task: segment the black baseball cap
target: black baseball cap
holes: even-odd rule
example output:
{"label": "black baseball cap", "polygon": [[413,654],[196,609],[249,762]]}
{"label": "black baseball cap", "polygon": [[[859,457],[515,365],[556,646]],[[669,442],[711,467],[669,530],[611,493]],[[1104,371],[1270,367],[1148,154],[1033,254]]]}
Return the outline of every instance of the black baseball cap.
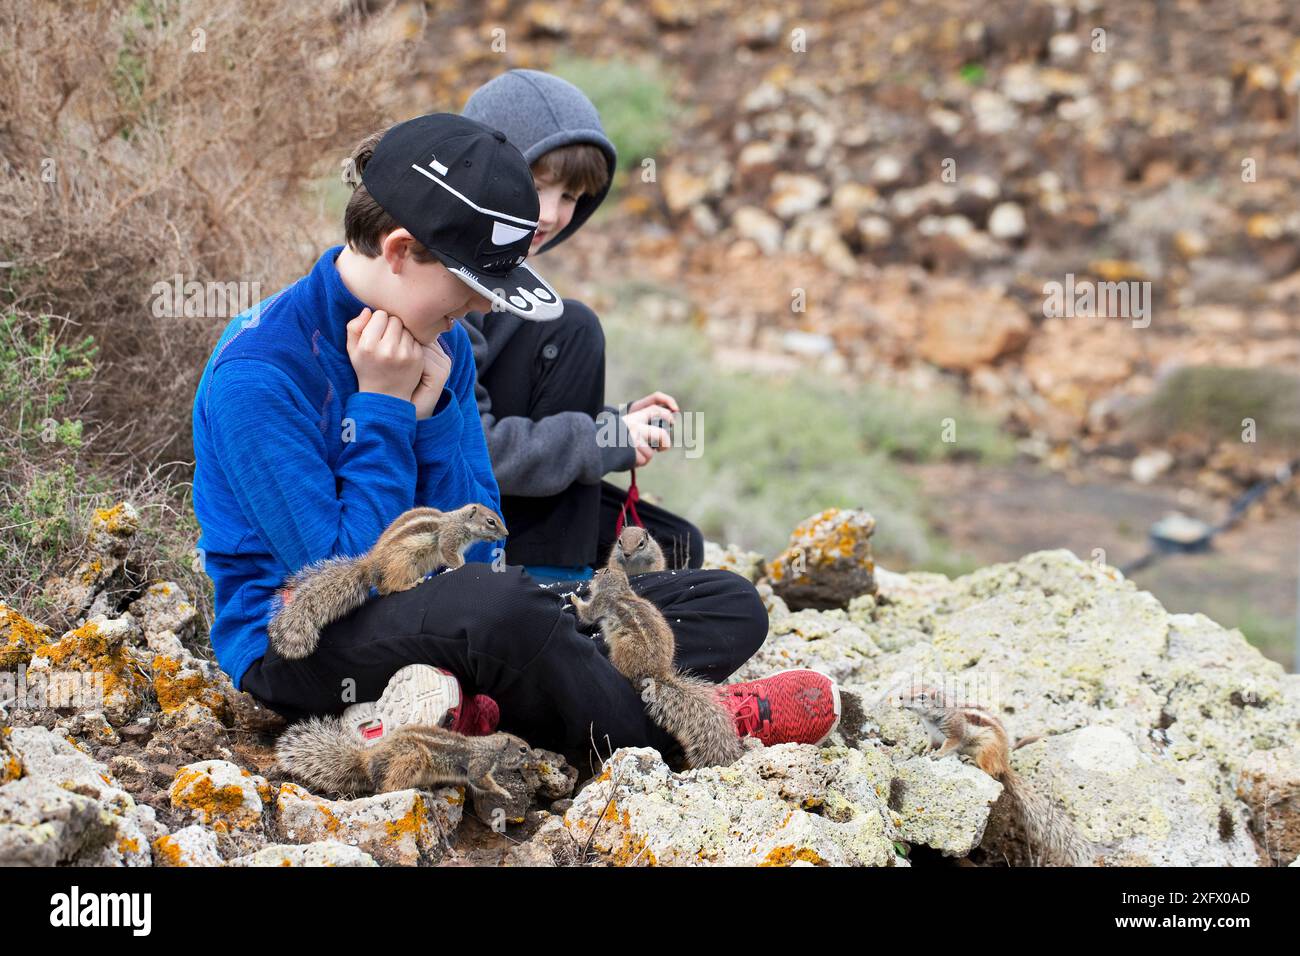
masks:
{"label": "black baseball cap", "polygon": [[520,151],[508,142],[505,134],[456,114],[432,113],[396,125],[384,134],[362,172],[362,181],[370,195],[440,261],[455,276],[498,306],[526,319],[547,320],[558,318],[564,309],[558,295],[543,278],[524,262],[538,224],[539,202],[530,168]]}

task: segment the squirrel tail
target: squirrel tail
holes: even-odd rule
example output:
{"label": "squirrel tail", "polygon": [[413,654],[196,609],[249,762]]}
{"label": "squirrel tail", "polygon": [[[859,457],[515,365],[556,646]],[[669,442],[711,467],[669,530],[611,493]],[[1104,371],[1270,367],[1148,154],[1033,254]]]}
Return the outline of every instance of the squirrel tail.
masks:
{"label": "squirrel tail", "polygon": [[1001,780],[1016,809],[1031,849],[1043,866],[1094,866],[1096,852],[1080,834],[1070,818],[1012,770],[1008,769]]}
{"label": "squirrel tail", "polygon": [[361,562],[353,558],[335,557],[308,565],[290,578],[280,593],[280,605],[268,625],[268,633],[272,648],[284,659],[298,659],[306,657],[316,650],[321,629],[361,606],[368,599],[370,586],[369,576]]}
{"label": "squirrel tail", "polygon": [[651,679],[643,694],[646,698],[646,709],[651,719],[678,740],[684,749],[689,766],[693,768],[731,764],[742,755],[743,749],[732,718],[717,698],[717,686],[698,678],[675,674],[668,678]]}
{"label": "squirrel tail", "polygon": [[365,746],[348,735],[339,719],[334,717],[320,718],[313,717],[292,725],[279,738],[276,745],[276,756],[281,769],[312,787],[342,794],[366,792],[372,789]]}

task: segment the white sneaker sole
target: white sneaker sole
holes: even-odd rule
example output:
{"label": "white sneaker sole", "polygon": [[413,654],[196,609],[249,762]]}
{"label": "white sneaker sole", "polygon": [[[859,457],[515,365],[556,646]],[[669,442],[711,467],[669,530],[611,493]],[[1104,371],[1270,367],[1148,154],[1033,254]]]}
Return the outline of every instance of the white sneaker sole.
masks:
{"label": "white sneaker sole", "polygon": [[341,718],[345,729],[366,746],[372,746],[399,727],[409,725],[442,725],[450,712],[461,705],[460,687],[455,679],[430,665],[412,664],[399,669],[390,679],[382,695],[377,701],[354,704],[345,709]]}

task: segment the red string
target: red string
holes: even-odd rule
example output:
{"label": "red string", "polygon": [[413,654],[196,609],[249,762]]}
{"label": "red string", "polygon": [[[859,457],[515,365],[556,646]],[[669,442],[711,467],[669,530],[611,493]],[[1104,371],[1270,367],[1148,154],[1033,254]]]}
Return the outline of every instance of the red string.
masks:
{"label": "red string", "polygon": [[639,492],[636,482],[636,472],[634,467],[631,471],[631,478],[626,499],[620,511],[615,530],[615,536],[620,535],[625,525],[626,517],[628,513],[637,527],[645,527],[636,511],[636,503],[639,499]]}

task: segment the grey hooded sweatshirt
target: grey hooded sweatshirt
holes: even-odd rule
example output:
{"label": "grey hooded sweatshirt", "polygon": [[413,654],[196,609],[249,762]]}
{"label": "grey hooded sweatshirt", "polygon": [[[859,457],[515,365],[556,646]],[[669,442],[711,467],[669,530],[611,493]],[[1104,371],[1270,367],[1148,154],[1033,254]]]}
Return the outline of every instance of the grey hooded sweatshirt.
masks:
{"label": "grey hooded sweatshirt", "polygon": [[[635,450],[626,440],[625,427],[618,421],[620,441],[616,447],[601,447],[596,440],[605,418],[619,413],[609,405],[596,420],[581,412],[562,412],[536,421],[522,416],[494,417],[486,388],[478,383],[476,397],[495,475],[503,495],[542,497],[558,494],[575,482],[594,485],[608,472],[628,470],[635,462]],[[479,88],[468,100],[462,114],[503,132],[530,164],[552,149],[575,143],[588,143],[601,149],[607,158],[611,182],[616,163],[616,150],[604,133],[596,108],[574,84],[540,71],[517,69],[506,72]],[[462,320],[472,344],[479,382],[525,320],[506,312],[470,313]],[[585,195],[578,200],[570,223],[541,248],[544,252],[573,234],[602,202],[609,190],[609,184],[599,195]]]}

